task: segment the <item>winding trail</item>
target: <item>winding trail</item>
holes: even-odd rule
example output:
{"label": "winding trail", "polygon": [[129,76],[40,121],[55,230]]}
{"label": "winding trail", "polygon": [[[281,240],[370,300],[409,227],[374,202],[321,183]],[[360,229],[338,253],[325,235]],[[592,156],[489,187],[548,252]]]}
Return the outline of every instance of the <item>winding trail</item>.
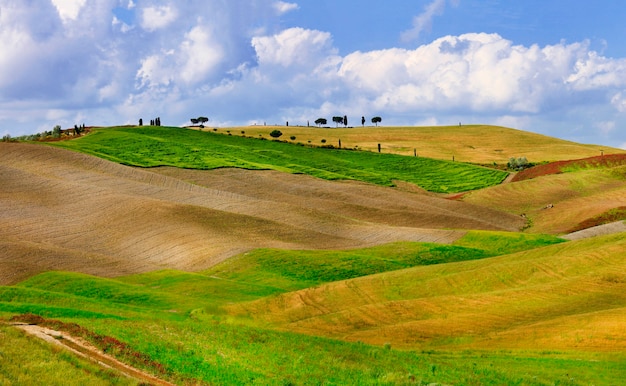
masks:
{"label": "winding trail", "polygon": [[22,330],[30,335],[43,340],[51,344],[69,351],[77,355],[90,360],[105,368],[117,371],[128,377],[150,385],[169,386],[174,384],[161,379],[154,376],[134,367],[130,366],[103,352],[82,339],[74,337],[64,332],[54,330],[37,325],[21,323],[12,323],[13,326]]}

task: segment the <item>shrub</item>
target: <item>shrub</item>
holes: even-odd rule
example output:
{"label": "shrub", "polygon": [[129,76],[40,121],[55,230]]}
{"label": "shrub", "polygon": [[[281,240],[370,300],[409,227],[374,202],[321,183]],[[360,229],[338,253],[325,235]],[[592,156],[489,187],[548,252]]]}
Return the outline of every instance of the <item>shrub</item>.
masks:
{"label": "shrub", "polygon": [[296,136],[291,136],[290,138],[291,140],[295,140],[296,138]]}
{"label": "shrub", "polygon": [[280,130],[276,130],[271,131],[269,135],[274,138],[279,138],[283,134]]}
{"label": "shrub", "polygon": [[508,168],[516,170],[521,170],[527,168],[531,166],[528,161],[526,157],[520,157],[516,158],[512,156],[509,160],[508,165],[507,163]]}

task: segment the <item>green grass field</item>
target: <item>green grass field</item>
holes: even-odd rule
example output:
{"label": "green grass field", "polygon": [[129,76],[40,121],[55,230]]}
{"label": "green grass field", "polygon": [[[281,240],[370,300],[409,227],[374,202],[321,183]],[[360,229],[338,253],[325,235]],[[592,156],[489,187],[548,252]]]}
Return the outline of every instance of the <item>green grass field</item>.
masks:
{"label": "green grass field", "polygon": [[195,169],[211,169],[225,167],[235,167],[255,170],[270,169],[292,173],[300,173],[331,180],[357,180],[391,187],[395,180],[406,181],[433,192],[450,193],[479,189],[501,183],[507,176],[506,172],[458,162],[436,160],[422,157],[408,157],[391,154],[321,148],[254,138],[247,138],[179,128],[153,127],[133,128],[114,128],[100,129],[89,135],[75,140],[51,143],[57,146],[79,151],[128,165],[144,167],[167,166]]}
{"label": "green grass field", "polygon": [[[269,301],[298,288],[320,288],[327,284],[352,282],[348,278],[368,279],[372,273],[390,273],[401,276],[413,269],[439,267],[430,279],[435,280],[445,271],[443,278],[467,274],[474,265],[489,266],[487,256],[500,256],[496,267],[521,264],[516,256],[521,252],[570,245],[555,237],[499,232],[469,232],[453,245],[402,243],[358,250],[336,252],[261,250],[242,255],[204,273],[161,271],[112,279],[104,279],[82,274],[59,272],[43,273],[12,287],[0,287],[0,316],[7,320],[12,315],[30,312],[68,323],[76,323],[93,333],[113,337],[164,367],[159,376],[177,383],[238,384],[465,384],[498,385],[504,384],[545,385],[615,384],[626,375],[623,354],[601,351],[596,353],[592,351],[508,349],[505,341],[492,349],[454,349],[455,344],[448,344],[446,349],[424,350],[418,346],[399,350],[393,345],[377,345],[297,334],[250,316],[239,316],[229,310],[234,306],[252,301]],[[31,361],[37,361],[42,344],[0,325],[0,357],[14,357],[15,343],[22,342],[32,355],[24,357]],[[0,376],[8,384],[19,384],[16,378],[33,376],[30,367],[3,367]],[[68,374],[82,370],[84,364],[68,362],[67,354],[56,354],[62,359],[49,358],[51,365]],[[147,363],[127,358],[135,366],[160,374]],[[393,297],[401,296],[411,284],[407,281],[403,286],[395,286]],[[52,379],[57,375],[42,373],[42,379]],[[467,292],[460,287],[453,290],[461,296]],[[456,344],[462,348],[464,340]]]}

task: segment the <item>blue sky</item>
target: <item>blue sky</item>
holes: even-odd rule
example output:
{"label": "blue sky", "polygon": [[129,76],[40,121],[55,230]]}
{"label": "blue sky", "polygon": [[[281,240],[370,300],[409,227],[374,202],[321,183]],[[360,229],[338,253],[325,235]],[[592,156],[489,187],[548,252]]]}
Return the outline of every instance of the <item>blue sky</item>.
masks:
{"label": "blue sky", "polygon": [[626,148],[626,35],[626,3],[618,0],[574,1],[569,0],[517,1],[481,0],[389,0],[377,2],[314,0],[289,1],[269,0],[46,0],[28,1],[0,0],[0,134],[13,136],[49,130],[56,124],[71,128],[74,124],[107,125],[134,123],[160,116],[164,125],[185,125],[191,117],[208,116],[212,125],[223,126],[263,123],[305,124],[318,118],[339,115],[362,117],[382,116],[384,125],[443,125],[461,122],[502,125],[580,142]]}

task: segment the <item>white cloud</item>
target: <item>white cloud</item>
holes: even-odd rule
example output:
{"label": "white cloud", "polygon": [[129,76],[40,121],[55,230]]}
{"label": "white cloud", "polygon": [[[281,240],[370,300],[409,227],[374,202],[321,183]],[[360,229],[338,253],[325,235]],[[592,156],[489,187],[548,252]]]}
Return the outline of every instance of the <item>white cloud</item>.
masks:
{"label": "white cloud", "polygon": [[212,32],[208,27],[198,26],[192,29],[186,36],[186,40],[182,43],[181,52],[184,64],[180,76],[182,81],[189,84],[193,82],[202,82],[223,61],[225,53],[221,45]]}
{"label": "white cloud", "polygon": [[614,131],[616,127],[616,123],[613,121],[599,121],[601,122],[597,122],[594,126],[598,128],[599,132],[603,135],[608,135],[613,131]]}
{"label": "white cloud", "polygon": [[624,92],[620,91],[613,95],[611,99],[611,104],[620,112],[626,112],[626,97],[624,94]]}
{"label": "white cloud", "polygon": [[[582,91],[606,87],[610,84],[620,84],[624,81],[611,83],[597,80],[621,75],[620,66],[608,60],[599,61],[603,64],[597,67],[594,55],[588,55],[587,46],[578,44],[546,46],[542,48],[535,45],[528,47],[516,45],[496,34],[465,34],[457,37],[447,36],[413,50],[395,49],[349,54],[344,58],[339,74],[347,84],[372,98],[380,108],[400,110],[409,109],[435,109],[440,110],[463,109],[476,112],[506,111],[520,113],[536,113],[550,108],[550,104],[556,100],[561,101],[575,89]],[[584,74],[579,68],[585,67]],[[582,82],[586,84],[584,88],[580,86]]]}
{"label": "white cloud", "polygon": [[313,66],[326,56],[335,54],[336,50],[332,46],[332,41],[330,33],[313,30],[309,30],[300,28],[291,28],[283,31],[278,34],[271,36],[256,37],[252,38],[252,45],[256,52],[260,65],[278,65],[284,68],[293,67],[304,67],[309,68]]}
{"label": "white cloud", "polygon": [[[73,126],[78,116],[90,123],[106,125],[160,116],[168,123],[178,124],[201,112],[216,122],[243,123],[253,121],[306,123],[319,117],[347,114],[354,122],[362,116],[381,115],[386,124],[442,123],[496,123],[596,143],[600,141],[622,144],[626,139],[626,59],[607,58],[592,50],[588,41],[547,45],[519,45],[497,34],[469,33],[457,36],[445,36],[412,49],[392,48],[339,55],[330,32],[295,27],[277,31],[276,17],[297,8],[297,4],[272,0],[249,2],[213,0],[190,0],[185,2],[109,0],[91,3],[72,2],[78,11],[63,11],[78,18],[68,24],[52,0],[33,2],[0,1],[0,130],[12,126],[28,132],[57,124]],[[421,33],[444,6],[455,2],[432,1],[420,20],[416,19],[413,32]],[[114,18],[113,9],[121,5],[133,10],[127,25]]]}
{"label": "white cloud", "polygon": [[86,3],[86,0],[51,0],[54,5],[57,9],[61,19],[65,22],[72,20],[76,20],[80,11]]}
{"label": "white cloud", "polygon": [[[412,24],[412,28],[403,32],[401,35],[401,39],[406,42],[417,40],[423,32],[428,30],[431,28],[434,17],[443,14],[446,4],[446,0],[434,0],[425,6],[423,12],[413,18]],[[451,2],[453,6],[458,5],[459,0],[452,0]]]}
{"label": "white cloud", "polygon": [[141,27],[146,30],[151,32],[156,30],[165,28],[177,19],[178,15],[177,9],[168,5],[166,6],[152,6],[144,8],[141,13]]}
{"label": "white cloud", "polygon": [[290,3],[282,1],[276,1],[273,5],[274,9],[276,10],[278,14],[283,14],[291,11],[296,10],[299,8],[298,4],[294,3]]}

